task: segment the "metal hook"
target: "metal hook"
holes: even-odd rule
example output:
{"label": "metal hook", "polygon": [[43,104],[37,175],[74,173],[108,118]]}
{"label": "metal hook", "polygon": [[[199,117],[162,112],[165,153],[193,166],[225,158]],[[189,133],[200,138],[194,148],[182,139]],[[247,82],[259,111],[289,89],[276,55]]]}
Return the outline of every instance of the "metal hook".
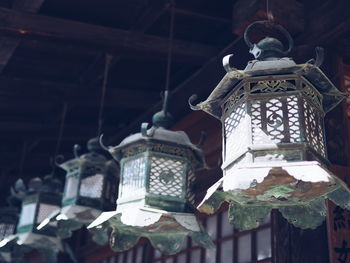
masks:
{"label": "metal hook", "polygon": [[103,134],[101,134],[99,138],[99,143],[101,147],[105,150],[109,152],[109,147],[104,145],[103,140]]}
{"label": "metal hook", "polygon": [[249,25],[246,29],[244,33],[244,40],[246,44],[250,49],[251,50],[253,50],[255,46],[255,44],[251,43],[248,35],[251,29],[256,26],[259,25],[261,25],[273,27],[280,31],[286,38],[288,42],[288,49],[282,52],[286,55],[292,50],[294,43],[294,42],[289,32],[283,27],[280,25],[272,23],[274,22],[263,20],[265,21],[257,21]]}
{"label": "metal hook", "polygon": [[200,110],[201,108],[199,106],[195,105],[193,105],[193,102],[198,98],[197,94],[193,94],[188,100],[188,103],[191,109],[194,110]]}
{"label": "metal hook", "polygon": [[231,68],[230,61],[231,57],[233,57],[233,54],[229,54],[229,55],[224,56],[222,60],[222,63],[224,68],[226,72],[228,72],[232,71],[237,70],[236,68],[232,67]]}
{"label": "metal hook", "polygon": [[150,137],[147,133],[148,128],[149,124],[150,123],[142,123],[141,126],[141,132],[142,136],[146,137]]}

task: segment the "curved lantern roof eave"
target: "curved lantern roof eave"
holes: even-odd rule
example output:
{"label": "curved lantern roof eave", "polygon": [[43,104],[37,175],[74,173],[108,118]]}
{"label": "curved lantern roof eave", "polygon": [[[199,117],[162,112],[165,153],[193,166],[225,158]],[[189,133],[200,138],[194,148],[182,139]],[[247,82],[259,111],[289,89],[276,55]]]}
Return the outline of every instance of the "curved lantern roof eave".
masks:
{"label": "curved lantern roof eave", "polygon": [[119,155],[121,150],[135,144],[146,142],[162,143],[171,144],[185,148],[187,148],[192,151],[194,155],[199,163],[200,168],[205,166],[205,160],[203,151],[201,149],[191,142],[187,134],[183,131],[174,131],[161,127],[152,126],[150,129],[148,129],[145,135],[140,132],[129,136],[124,139],[120,144],[114,147],[109,147],[110,153],[114,155]]}
{"label": "curved lantern roof eave", "polygon": [[323,108],[325,112],[328,112],[338,105],[343,98],[347,96],[347,94],[340,92],[335,86],[321,70],[319,67],[311,63],[307,62],[303,64],[296,64],[292,58],[286,57],[282,57],[275,60],[255,60],[249,61],[245,69],[243,70],[238,70],[231,67],[229,70],[212,92],[206,100],[195,105],[191,105],[192,110],[203,110],[216,118],[221,119],[221,102],[228,94],[236,86],[243,80],[250,77],[254,77],[272,75],[277,75],[295,74],[306,79],[308,81],[323,95]]}

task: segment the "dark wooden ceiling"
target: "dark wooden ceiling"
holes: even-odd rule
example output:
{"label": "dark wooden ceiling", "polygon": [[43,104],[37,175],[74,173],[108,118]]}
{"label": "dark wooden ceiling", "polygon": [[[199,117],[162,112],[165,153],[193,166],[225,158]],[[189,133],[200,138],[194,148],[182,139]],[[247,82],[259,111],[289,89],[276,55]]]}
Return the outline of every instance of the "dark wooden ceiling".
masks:
{"label": "dark wooden ceiling", "polygon": [[[63,107],[66,102],[68,107],[62,140],[59,152],[68,158],[72,157],[72,146],[76,143],[84,145],[89,138],[96,136],[104,66],[106,54],[112,56],[105,101],[102,130],[108,142],[115,144],[130,133],[138,131],[140,122],[150,121],[151,114],[160,109],[160,93],[164,88],[165,82],[170,14],[170,2],[165,0],[0,0],[0,181],[1,196],[7,195],[9,187],[20,175],[26,179],[47,174],[51,171],[49,159],[55,152]],[[176,0],[173,57],[170,85],[173,95],[171,110],[178,120],[188,113],[187,99],[193,92],[204,98],[224,74],[221,64],[222,55],[233,52],[238,55],[234,57],[235,67],[242,68],[250,57],[240,35],[243,28],[253,20],[265,18],[264,1],[240,0]],[[337,46],[350,56],[350,19],[345,7],[348,1],[307,0],[303,1],[290,0],[283,6],[277,1],[271,0],[275,17],[292,32],[298,46],[294,55],[301,57],[317,44]]]}

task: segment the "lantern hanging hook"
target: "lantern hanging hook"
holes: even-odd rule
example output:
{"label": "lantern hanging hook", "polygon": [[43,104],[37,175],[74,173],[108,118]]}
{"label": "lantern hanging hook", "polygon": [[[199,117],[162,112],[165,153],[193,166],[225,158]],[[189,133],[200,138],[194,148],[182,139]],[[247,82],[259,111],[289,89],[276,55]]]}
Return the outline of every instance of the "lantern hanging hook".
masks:
{"label": "lantern hanging hook", "polygon": [[196,99],[197,101],[198,96],[197,94],[193,94],[193,96],[192,94],[188,100],[188,103],[191,109],[194,110],[200,110],[201,108],[197,105],[195,105],[193,104]]}
{"label": "lantern hanging hook", "polygon": [[104,145],[103,140],[103,135],[102,133],[99,137],[99,143],[101,147],[105,150],[109,152],[109,147]]}
{"label": "lantern hanging hook", "polygon": [[272,23],[274,22],[267,20],[263,20],[265,21],[257,21],[249,25],[246,29],[244,33],[244,40],[246,44],[250,49],[250,53],[254,55],[255,58],[260,58],[263,52],[262,53],[263,50],[256,44],[254,44],[250,41],[249,36],[250,31],[255,27],[259,25],[262,25],[266,27],[271,27],[276,29],[282,33],[286,38],[288,42],[288,48],[285,50],[279,50],[279,52],[283,55],[287,55],[292,50],[294,43],[293,39],[289,33],[285,28],[278,24]]}
{"label": "lantern hanging hook", "polygon": [[312,64],[316,67],[320,67],[323,63],[324,59],[324,49],[321,47],[317,46],[315,49],[316,57],[307,61],[307,63]]}

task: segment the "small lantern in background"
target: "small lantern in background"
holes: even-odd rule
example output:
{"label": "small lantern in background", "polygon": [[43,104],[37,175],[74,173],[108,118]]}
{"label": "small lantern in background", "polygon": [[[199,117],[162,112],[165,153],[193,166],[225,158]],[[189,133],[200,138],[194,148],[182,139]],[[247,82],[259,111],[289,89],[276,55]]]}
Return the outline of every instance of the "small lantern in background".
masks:
{"label": "small lantern in background", "polygon": [[293,45],[292,38],[284,28],[278,25],[273,25],[284,34],[289,42],[289,48],[284,52],[282,43],[274,38],[267,37],[256,44],[249,42],[248,32],[256,25],[271,25],[268,21],[259,21],[247,27],[244,38],[256,60],[250,61],[244,70],[238,70],[230,66],[229,60],[231,55],[224,58],[223,63],[227,73],[207,99],[195,106],[191,105],[195,97],[190,98],[190,106],[195,110],[203,110],[221,120],[223,129],[223,178],[209,189],[205,198],[199,208],[201,212],[213,213],[225,200],[230,203],[230,221],[241,230],[257,227],[273,208],[277,208],[289,222],[300,228],[315,228],[323,222],[326,212],[325,199],[327,198],[344,207],[350,207],[350,196],[344,183],[326,168],[329,164],[327,157],[324,127],[324,115],[333,108],[345,97],[330,81],[319,68],[323,59],[322,49],[318,48],[316,60],[311,60],[304,64],[296,64],[292,58],[286,57]]}
{"label": "small lantern in background", "polygon": [[[75,158],[58,165],[67,172],[66,175],[65,187],[62,200],[62,207],[45,220],[39,225],[38,229],[42,229],[51,222],[58,221],[58,230],[57,235],[62,238],[67,238],[71,236],[73,230],[78,229],[84,225],[88,225],[100,215],[102,211],[106,211],[115,209],[115,205],[117,192],[117,184],[119,172],[118,167],[114,160],[108,160],[105,155],[110,153],[101,148],[97,139],[90,139],[87,144],[89,152],[80,156],[78,154],[79,145],[75,145],[74,150]],[[98,237],[97,242],[103,242]]]}
{"label": "small lantern in background", "polygon": [[12,254],[19,258],[22,254],[32,249],[36,249],[45,255],[47,262],[56,262],[56,257],[58,252],[63,250],[61,242],[56,236],[57,224],[53,223],[43,230],[36,230],[40,222],[60,207],[62,188],[61,182],[53,177],[52,175],[48,175],[42,180],[38,178],[31,179],[28,185],[28,190],[21,179],[17,181],[14,189],[11,189],[12,194],[16,197],[22,200],[22,206],[17,227],[16,234],[9,236],[0,242],[0,250],[9,246],[12,246]]}
{"label": "small lantern in background", "polygon": [[117,203],[117,210],[103,213],[88,228],[95,231],[108,231],[104,228],[112,227],[113,231],[110,238],[112,249],[119,251],[126,250],[135,245],[140,237],[148,238],[153,246],[164,254],[174,254],[180,250],[186,236],[191,236],[198,245],[209,248],[213,243],[207,233],[203,231],[194,214],[190,203],[194,196],[191,190],[195,171],[204,167],[204,159],[203,152],[196,146],[191,143],[187,135],[181,131],[171,131],[167,129],[171,124],[171,117],[167,110],[167,90],[164,100],[163,110],[153,115],[153,125],[149,130],[147,123],[142,124],[140,133],[134,134],[126,138],[117,146],[108,149],[114,158],[120,162],[120,182]]}
{"label": "small lantern in background", "polygon": [[[17,224],[18,220],[19,210],[16,206],[15,202],[18,203],[13,196],[12,196],[8,198],[8,200],[9,206],[0,209],[0,242],[6,238],[14,234],[15,234]],[[12,259],[11,254],[11,246],[9,246],[3,249],[0,249],[0,262],[11,262]]]}

